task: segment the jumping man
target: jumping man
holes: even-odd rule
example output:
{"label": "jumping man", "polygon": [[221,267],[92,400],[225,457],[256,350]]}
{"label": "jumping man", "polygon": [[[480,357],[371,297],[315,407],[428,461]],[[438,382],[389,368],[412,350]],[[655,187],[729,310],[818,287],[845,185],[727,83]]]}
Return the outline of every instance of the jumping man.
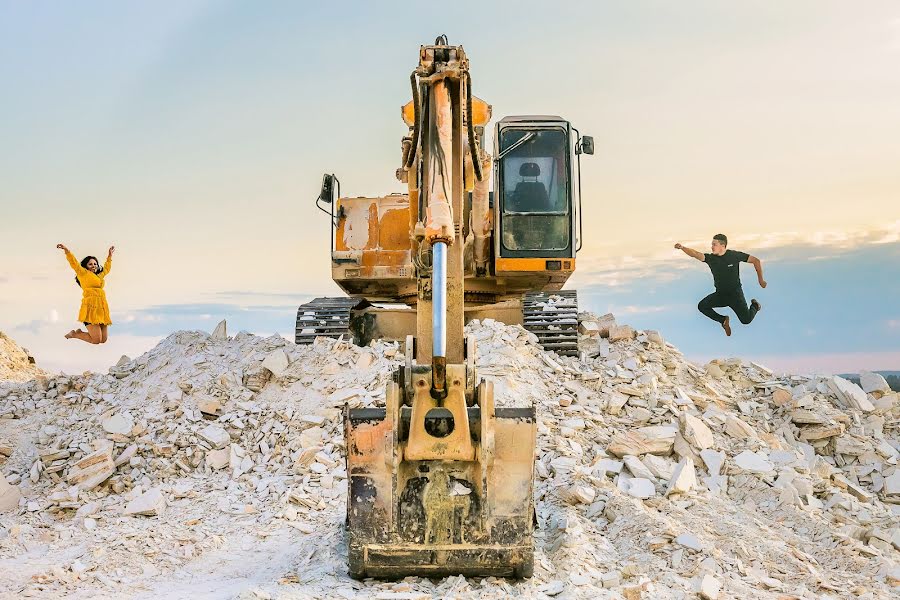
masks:
{"label": "jumping man", "polygon": [[699,302],[698,309],[705,315],[721,324],[727,336],[731,336],[730,317],[720,314],[713,309],[719,307],[728,307],[732,309],[743,324],[749,324],[761,309],[761,304],[753,298],[748,308],[740,282],[739,262],[748,262],[755,267],[760,287],[765,288],[767,284],[763,277],[762,265],[760,259],[743,252],[727,249],[727,237],[720,233],[713,237],[710,253],[704,254],[678,243],[673,247],[708,265],[714,277],[715,292],[707,296]]}

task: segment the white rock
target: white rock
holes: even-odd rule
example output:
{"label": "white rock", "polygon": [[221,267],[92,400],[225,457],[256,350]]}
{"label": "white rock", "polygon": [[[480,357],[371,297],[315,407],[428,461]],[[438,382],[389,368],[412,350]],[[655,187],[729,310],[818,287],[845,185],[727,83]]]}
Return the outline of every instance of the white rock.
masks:
{"label": "white rock", "polygon": [[625,465],[634,477],[647,479],[652,481],[656,477],[638,457],[630,455],[623,456],[623,461]]}
{"label": "white rock", "polygon": [[670,453],[675,441],[677,431],[674,427],[660,426],[649,426],[616,434],[611,441],[607,451],[615,456],[653,454],[665,455]]}
{"label": "white rock", "polygon": [[712,476],[718,476],[720,473],[725,460],[725,453],[721,451],[716,451],[707,449],[700,452],[700,455],[711,477]]}
{"label": "white rock", "polygon": [[221,320],[217,325],[210,337],[214,340],[222,341],[226,341],[228,340],[226,320]]}
{"label": "white rock", "polygon": [[702,578],[699,584],[699,593],[701,598],[705,600],[717,600],[721,589],[721,582],[716,578],[711,575],[705,574]]}
{"label": "white rock", "polygon": [[622,491],[633,497],[643,499],[650,498],[656,494],[655,486],[650,479],[638,477],[628,479],[622,478],[621,481],[623,481],[625,489]]}
{"label": "white rock", "polygon": [[643,464],[650,470],[656,478],[667,481],[671,479],[677,464],[669,459],[664,457],[652,455],[647,455],[641,458]]}
{"label": "white rock", "polygon": [[870,412],[874,410],[874,407],[867,397],[865,392],[857,385],[839,376],[835,376],[827,380],[829,386],[839,399],[846,405],[857,410],[865,412]]}
{"label": "white rock", "polygon": [[774,466],[767,458],[765,454],[758,452],[753,452],[749,450],[745,450],[734,458],[734,463],[743,470],[755,473],[766,474],[773,472]]}
{"label": "white rock", "polygon": [[230,465],[230,460],[231,450],[228,448],[221,448],[223,449],[218,449],[207,452],[205,459],[208,466],[213,469],[218,470],[226,467]]}
{"label": "white rock", "polygon": [[696,484],[696,476],[694,464],[692,459],[686,457],[679,462],[670,480],[665,494],[666,496],[676,493],[685,493],[691,490]]}
{"label": "white rock", "polygon": [[157,516],[164,512],[166,505],[166,501],[160,488],[152,488],[127,504],[124,511],[123,515],[134,515]]}
{"label": "white rock", "polygon": [[564,582],[557,580],[553,580],[539,587],[538,591],[543,593],[549,596],[555,596],[559,594],[564,591],[565,587]]}
{"label": "white rock", "polygon": [[262,366],[267,369],[276,377],[281,376],[288,367],[290,363],[287,355],[283,349],[276,349],[267,356],[262,363]]}
{"label": "white rock", "polygon": [[219,425],[211,424],[206,427],[198,433],[198,436],[212,446],[213,449],[220,449],[231,443],[231,438],[227,431]]}
{"label": "white rock", "polygon": [[886,393],[891,392],[890,386],[882,375],[867,371],[860,371],[859,375],[860,379],[860,386],[864,392],[868,393],[877,392],[875,391]]}
{"label": "white rock", "polygon": [[20,490],[16,486],[10,485],[0,471],[0,513],[3,513],[11,511],[17,508],[22,497]]}
{"label": "white rock", "polygon": [[682,434],[689,443],[698,449],[703,450],[714,446],[714,438],[712,433],[708,426],[701,420],[686,412],[681,415],[680,421]]}
{"label": "white rock", "polygon": [[694,534],[688,533],[683,533],[676,537],[674,541],[678,544],[687,548],[697,551],[703,550],[704,546]]}
{"label": "white rock", "polygon": [[112,434],[127,435],[131,432],[134,426],[134,421],[129,412],[122,412],[110,416],[102,421],[102,426],[105,431]]}
{"label": "white rock", "polygon": [[884,479],[882,492],[886,495],[900,495],[900,468],[896,468],[892,475]]}
{"label": "white rock", "polygon": [[610,473],[617,474],[621,472],[623,466],[623,462],[605,458],[598,461],[594,468],[599,475],[604,476]]}

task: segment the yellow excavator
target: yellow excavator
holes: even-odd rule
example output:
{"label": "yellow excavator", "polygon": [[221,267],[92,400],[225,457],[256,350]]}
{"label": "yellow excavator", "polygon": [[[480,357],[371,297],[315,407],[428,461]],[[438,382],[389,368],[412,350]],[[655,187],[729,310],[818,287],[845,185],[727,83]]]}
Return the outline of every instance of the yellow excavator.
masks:
{"label": "yellow excavator", "polygon": [[573,271],[581,237],[580,196],[580,154],[593,154],[593,141],[558,116],[510,116],[496,123],[492,156],[484,150],[484,130],[491,117],[491,106],[473,95],[469,63],[462,46],[452,46],[444,36],[420,48],[419,63],[410,76],[412,100],[400,109],[409,133],[402,138],[398,180],[407,184],[407,193],[377,198],[341,198],[338,178],[325,174],[317,206],[331,217],[333,279],[349,297],[316,299],[298,309],[297,343],[310,343],[318,336],[353,338],[360,345],[382,338],[404,341],[405,362],[386,387],[385,408],[344,409],[348,483],[347,526],[350,575],[356,578],[452,575],[530,577],[533,571],[533,472],[536,438],[535,407],[495,407],[492,384],[476,377],[474,337],[465,337],[464,324],[475,318],[522,324],[536,335],[543,346],[563,354],[577,354],[577,295],[561,289]]}

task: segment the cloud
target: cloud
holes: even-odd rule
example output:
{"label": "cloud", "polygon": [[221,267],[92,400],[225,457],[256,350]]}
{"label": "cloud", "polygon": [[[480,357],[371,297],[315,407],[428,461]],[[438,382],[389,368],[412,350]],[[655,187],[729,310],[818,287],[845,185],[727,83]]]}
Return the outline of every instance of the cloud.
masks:
{"label": "cloud", "polygon": [[241,303],[211,302],[163,304],[144,307],[113,314],[114,329],[110,332],[119,331],[133,335],[144,336],[165,336],[176,330],[188,329],[210,331],[218,320],[226,320],[230,331],[244,330],[254,332],[288,331],[294,328],[296,320],[296,313],[299,302],[276,304],[269,303],[255,304],[251,302]]}
{"label": "cloud", "polygon": [[612,307],[610,311],[614,314],[622,314],[629,315],[658,313],[668,311],[676,307],[673,306],[651,306],[629,305]]}
{"label": "cloud", "polygon": [[[819,232],[810,234],[788,231],[736,236],[729,240],[729,247],[740,249],[759,255],[767,264],[788,261],[810,262],[815,261],[826,261],[862,248],[876,246],[888,246],[900,242],[900,219],[881,226],[843,232]],[[680,279],[685,271],[696,267],[692,260],[672,248],[674,242],[665,241],[663,249],[657,249],[644,255],[627,255],[615,256],[615,250],[611,247],[602,257],[579,259],[573,281],[576,286],[581,288],[594,285],[625,288],[636,281],[651,279],[659,284]],[[683,243],[702,252],[707,251],[708,240],[692,240]]]}
{"label": "cloud", "polygon": [[56,308],[50,310],[46,316],[16,325],[12,329],[15,331],[27,331],[38,335],[43,329],[49,325],[59,323],[60,317]]}

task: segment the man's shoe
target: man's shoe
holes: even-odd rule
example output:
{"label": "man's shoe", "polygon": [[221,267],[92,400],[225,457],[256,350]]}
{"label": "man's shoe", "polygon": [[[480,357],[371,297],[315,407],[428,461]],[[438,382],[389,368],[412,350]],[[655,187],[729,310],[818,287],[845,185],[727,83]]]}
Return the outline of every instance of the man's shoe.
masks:
{"label": "man's shoe", "polygon": [[756,308],[754,309],[758,312],[762,309],[761,305],[758,300],[754,299],[752,299],[750,305],[751,308]]}
{"label": "man's shoe", "polygon": [[730,327],[730,319],[729,317],[725,317],[725,319],[721,324],[724,330],[725,330],[726,336],[731,336],[732,331]]}

